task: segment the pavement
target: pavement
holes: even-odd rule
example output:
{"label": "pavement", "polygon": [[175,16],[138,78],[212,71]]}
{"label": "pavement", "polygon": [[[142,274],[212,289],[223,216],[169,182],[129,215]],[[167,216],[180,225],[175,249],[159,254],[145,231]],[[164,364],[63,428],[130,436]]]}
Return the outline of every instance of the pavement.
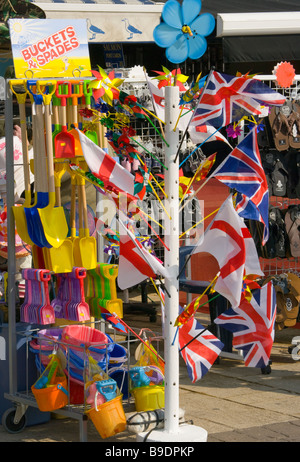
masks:
{"label": "pavement", "polygon": [[[232,358],[225,358],[221,356],[204,377],[194,384],[190,381],[185,364],[180,357],[179,396],[179,406],[184,412],[183,423],[207,430],[207,443],[234,442],[250,443],[255,442],[300,442],[300,360],[293,358],[290,349],[293,339],[300,336],[300,329],[289,328],[276,332],[271,357],[271,372],[264,375],[260,369],[245,367],[240,357]],[[79,442],[79,424],[77,419],[61,418],[53,414],[49,422],[28,427],[19,433],[8,433],[0,424],[0,442]],[[136,447],[136,435],[127,430],[107,439],[102,439],[90,419],[87,424],[87,441],[107,444],[101,449],[108,448],[110,444],[122,448],[122,443]],[[160,313],[155,322],[150,322],[149,317],[142,313],[124,314],[124,319],[132,328],[148,328],[158,333],[161,329]],[[198,318],[205,325],[206,314],[198,314]],[[126,416],[131,415],[135,408],[125,409]]]}

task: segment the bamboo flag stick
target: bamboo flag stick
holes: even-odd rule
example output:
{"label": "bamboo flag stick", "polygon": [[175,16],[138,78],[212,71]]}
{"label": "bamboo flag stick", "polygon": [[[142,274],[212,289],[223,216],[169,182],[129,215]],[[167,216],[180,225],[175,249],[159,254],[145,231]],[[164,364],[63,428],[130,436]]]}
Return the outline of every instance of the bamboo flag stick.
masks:
{"label": "bamboo flag stick", "polygon": [[203,218],[194,225],[188,229],[189,230],[183,232],[179,237],[179,239],[181,238],[187,233],[195,227],[197,226],[206,219],[213,215],[215,213],[219,211],[220,209],[220,207],[218,208],[205,217]]}
{"label": "bamboo flag stick", "polygon": [[170,215],[169,214],[166,209],[161,200],[157,194],[151,182],[149,181],[148,183],[150,186],[154,194],[160,203],[165,212],[169,219],[171,219]]}
{"label": "bamboo flag stick", "polygon": [[164,359],[155,351],[151,348],[151,346],[144,341],[139,335],[134,332],[134,330],[130,328],[128,324],[126,323],[114,313],[113,314],[120,323],[122,324],[136,336],[151,352],[164,363],[165,363]]}
{"label": "bamboo flag stick", "polygon": [[208,181],[209,181],[210,177],[207,177],[205,181],[200,186],[189,198],[187,202],[183,204],[184,205],[180,208],[179,213],[180,213],[183,208],[196,196],[201,189],[205,186]]}
{"label": "bamboo flag stick", "polygon": [[162,299],[160,294],[154,281],[153,282],[153,278],[150,278],[151,281],[154,287],[156,292],[159,297],[162,304],[165,305],[164,301]]}
{"label": "bamboo flag stick", "polygon": [[163,229],[165,230],[164,226],[160,223],[158,222],[150,216],[147,214],[141,209],[139,209],[139,213],[141,213],[148,217],[148,218],[159,226]]}
{"label": "bamboo flag stick", "polygon": [[[196,299],[194,305],[201,300],[203,296],[207,293],[208,290],[212,287],[219,276],[220,274],[220,270],[206,288],[202,294]],[[183,324],[184,323],[180,321],[181,317],[183,321],[186,316],[184,313],[186,313],[190,304],[185,308],[187,309],[183,310],[181,314],[180,314],[174,324],[178,326]],[[196,311],[197,310],[199,305],[197,305],[196,309],[193,311]]]}
{"label": "bamboo flag stick", "polygon": [[159,236],[153,229],[148,221],[146,221],[142,216],[142,218],[145,222],[150,228],[155,235],[160,241],[163,245],[168,251],[170,250]]}
{"label": "bamboo flag stick", "polygon": [[181,116],[184,109],[184,107],[182,107],[180,111],[179,115],[173,130],[175,132]]}
{"label": "bamboo flag stick", "polygon": [[[159,159],[159,158],[152,153],[143,146],[134,138],[130,137],[130,139],[131,139],[137,144],[144,150],[148,153],[149,153],[151,157],[154,157],[167,171],[168,169]],[[143,162],[139,159],[141,162],[141,163]]]}
{"label": "bamboo flag stick", "polygon": [[202,167],[202,163],[201,161],[194,175],[191,179],[181,199],[179,205],[181,204],[184,199],[185,195],[186,197],[187,192],[191,186],[197,175],[201,169]]}
{"label": "bamboo flag stick", "polygon": [[166,198],[168,198],[168,196],[164,190],[154,176],[155,175],[152,175],[152,179],[154,180],[156,184],[159,188]]}
{"label": "bamboo flag stick", "polygon": [[[154,173],[148,172],[151,173],[152,177],[152,178],[161,191],[167,200],[168,196],[160,185],[157,180],[153,174]],[[138,159],[142,165],[145,165],[145,161],[144,163],[143,161],[138,154],[136,155]],[[147,152],[149,152],[148,150]]]}
{"label": "bamboo flag stick", "polygon": [[[149,87],[148,82],[147,76],[145,68],[143,68],[144,73],[146,82],[147,82],[148,89],[151,96],[152,102],[152,104],[155,110],[155,105],[152,93]],[[159,119],[158,119],[160,127],[161,132],[164,138],[164,136],[165,136],[162,124],[166,123],[164,122]]]}

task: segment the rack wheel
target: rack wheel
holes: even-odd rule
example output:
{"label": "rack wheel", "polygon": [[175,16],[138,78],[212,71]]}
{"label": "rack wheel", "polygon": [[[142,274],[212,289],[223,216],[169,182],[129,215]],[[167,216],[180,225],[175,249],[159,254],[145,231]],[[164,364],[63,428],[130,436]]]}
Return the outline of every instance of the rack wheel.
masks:
{"label": "rack wheel", "polygon": [[18,423],[15,423],[14,420],[16,412],[16,408],[11,408],[7,410],[6,410],[2,416],[2,424],[5,429],[8,433],[17,433],[22,432],[26,425],[26,418],[25,414],[22,416]]}

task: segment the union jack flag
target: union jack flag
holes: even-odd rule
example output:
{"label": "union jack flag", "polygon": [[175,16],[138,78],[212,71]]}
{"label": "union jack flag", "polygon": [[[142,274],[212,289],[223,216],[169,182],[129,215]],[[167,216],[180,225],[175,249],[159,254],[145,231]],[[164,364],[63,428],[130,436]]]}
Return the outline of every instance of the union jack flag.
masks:
{"label": "union jack flag", "polygon": [[281,106],[285,101],[285,97],[275,91],[262,82],[254,78],[238,77],[220,73],[213,71],[208,79],[193,115],[190,125],[200,125],[208,123],[216,128],[220,128],[240,119],[244,116],[251,114],[260,116],[261,112],[260,105],[270,105]]}
{"label": "union jack flag", "polygon": [[[181,349],[192,339],[194,340],[180,352],[186,364],[189,377],[193,383],[201,379],[209,370],[219,355],[224,346],[224,344],[209,331],[204,328],[193,316],[188,322],[179,328],[179,337],[178,335],[179,348]],[[195,337],[203,331],[204,332],[196,338]]]}
{"label": "union jack flag", "polygon": [[272,281],[270,281],[259,289],[253,290],[251,300],[244,299],[238,308],[230,308],[213,321],[233,333],[233,337],[232,344],[234,348],[242,350],[245,363],[245,366],[252,367],[264,367],[268,365],[274,338],[274,329],[276,313],[276,293]]}
{"label": "union jack flag", "polygon": [[244,218],[256,220],[262,222],[264,226],[263,245],[267,242],[269,235],[268,217],[269,197],[268,186],[264,170],[262,166],[259,150],[257,142],[256,127],[248,134],[216,169],[211,175],[239,193],[236,198],[236,204],[235,208],[239,215]]}

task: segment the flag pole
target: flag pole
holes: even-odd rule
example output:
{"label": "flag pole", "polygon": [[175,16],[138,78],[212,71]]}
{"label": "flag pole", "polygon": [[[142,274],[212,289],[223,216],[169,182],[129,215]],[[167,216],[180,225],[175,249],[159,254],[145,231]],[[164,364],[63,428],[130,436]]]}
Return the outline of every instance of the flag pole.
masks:
{"label": "flag pole", "polygon": [[178,132],[173,130],[178,118],[179,110],[179,88],[176,86],[167,86],[165,89],[165,136],[169,145],[165,147],[165,159],[168,169],[165,173],[165,188],[168,198],[165,198],[165,204],[171,218],[168,222],[166,219],[166,230],[165,241],[171,251],[165,251],[164,262],[166,268],[170,273],[170,277],[165,280],[166,293],[165,295],[164,350],[165,358],[165,431],[168,433],[178,433],[179,429],[179,356],[178,339],[173,343],[174,336],[176,332],[175,322],[178,315],[179,301],[179,282],[177,278],[179,263],[179,215],[178,211],[179,207],[179,162],[174,160],[178,148],[179,140],[179,136]]}

